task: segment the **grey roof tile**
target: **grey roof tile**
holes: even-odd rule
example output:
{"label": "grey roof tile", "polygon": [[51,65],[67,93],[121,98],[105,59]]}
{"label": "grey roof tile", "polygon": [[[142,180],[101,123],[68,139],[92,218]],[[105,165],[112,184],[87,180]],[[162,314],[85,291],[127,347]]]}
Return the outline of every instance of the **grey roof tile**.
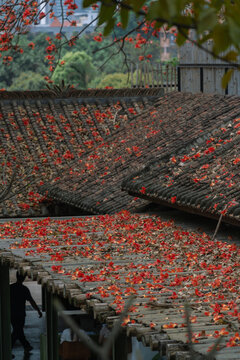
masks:
{"label": "grey roof tile", "polygon": [[[209,137],[213,130],[235,118],[239,113],[239,97],[226,97],[217,95],[193,94],[175,92],[158,99],[152,108],[148,107],[132,121],[127,121],[124,127],[110,135],[108,141],[93,149],[81,158],[81,163],[77,164],[72,175],[66,173],[56,182],[46,184],[41,191],[48,190],[48,194],[57,199],[63,189],[67,200],[73,202],[77,193],[92,213],[113,213],[121,209],[127,209],[134,211],[144,203],[138,199],[136,204],[132,198],[120,190],[120,184],[124,180],[123,188],[132,192],[132,187],[136,196],[143,197],[141,190],[143,186],[151,188],[151,195],[144,194],[144,198],[150,201],[154,200],[157,193],[162,169],[169,154],[174,154],[176,151],[184,156],[186,149],[191,149],[192,144],[201,144]],[[171,188],[164,188],[163,199],[167,200],[175,194]],[[139,179],[136,175],[133,180],[139,183],[134,183],[130,175],[130,180],[126,180],[133,171],[143,172]],[[152,173],[151,168],[152,161],[155,167]],[[161,170],[157,168],[158,161],[161,166]],[[167,176],[168,166],[164,170]],[[177,171],[182,171],[181,166]],[[145,165],[149,164],[144,171]],[[188,188],[183,190],[189,192]],[[170,167],[174,164],[169,163]],[[183,191],[181,183],[181,191]]]}

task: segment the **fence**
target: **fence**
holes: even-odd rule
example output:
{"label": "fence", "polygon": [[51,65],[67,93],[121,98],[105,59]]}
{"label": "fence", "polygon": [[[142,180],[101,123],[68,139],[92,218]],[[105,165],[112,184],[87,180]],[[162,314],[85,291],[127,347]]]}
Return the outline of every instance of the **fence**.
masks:
{"label": "fence", "polygon": [[164,92],[169,92],[178,89],[177,76],[177,66],[170,64],[153,64],[149,62],[142,62],[135,65],[131,64],[130,76],[131,88],[139,88],[143,87],[144,88],[148,87],[151,88],[155,87],[164,88]]}
{"label": "fence", "polygon": [[[130,78],[131,88],[154,87],[164,88],[165,93],[175,90],[184,92],[199,93],[199,92],[212,94],[233,95],[240,95],[240,71],[236,69],[231,65],[226,62],[216,59],[210,54],[198,48],[190,43],[186,43],[180,50],[180,62],[178,66],[170,64],[153,64],[150,62],[142,62],[135,65],[131,64]],[[231,68],[234,69],[232,77],[226,89],[223,89],[221,84],[223,75]],[[211,42],[208,42],[208,44],[204,46],[211,52]]]}
{"label": "fence", "polygon": [[[179,91],[195,93],[199,92],[208,93],[213,93],[235,95],[240,95],[240,71],[234,69],[233,75],[226,89],[223,89],[221,85],[221,81],[224,74],[228,69],[234,67],[227,63],[215,58],[208,53],[198,48],[190,43],[186,43],[180,50],[180,63],[178,67],[178,78],[179,82],[178,87]],[[208,44],[204,45],[210,52],[212,46],[210,41]]]}

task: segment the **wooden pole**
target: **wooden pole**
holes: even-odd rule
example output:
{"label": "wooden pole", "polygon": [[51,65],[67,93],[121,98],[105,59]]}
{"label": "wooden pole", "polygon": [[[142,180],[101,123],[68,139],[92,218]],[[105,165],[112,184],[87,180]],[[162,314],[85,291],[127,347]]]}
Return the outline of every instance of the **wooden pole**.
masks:
{"label": "wooden pole", "polygon": [[178,87],[177,88],[180,93],[181,89],[181,69],[179,65],[177,68],[177,83]]}
{"label": "wooden pole", "polygon": [[[223,213],[221,213],[221,214],[218,221],[215,231],[211,240],[212,241],[214,241],[218,231],[221,224],[222,219],[223,215]],[[225,211],[227,207],[225,207],[224,209]]]}
{"label": "wooden pole", "polygon": [[142,87],[142,64],[139,64],[140,75],[139,82],[139,87]]}
{"label": "wooden pole", "polygon": [[55,295],[54,295],[48,291],[46,291],[46,311],[47,333],[47,350],[48,360],[58,360],[59,358],[59,350],[58,331],[58,315],[56,310],[54,306],[54,301]]}
{"label": "wooden pole", "polygon": [[160,68],[160,74],[161,88],[162,86],[164,90],[164,88],[163,73],[163,66],[161,63]]}
{"label": "wooden pole", "polygon": [[51,306],[51,295],[50,293],[46,291],[45,296],[46,294],[46,301],[45,299],[46,309],[46,319],[47,337],[47,354],[48,360],[52,360],[52,334],[51,329],[52,325]]}
{"label": "wooden pole", "polygon": [[174,81],[175,85],[174,89],[176,92],[177,88],[177,68],[175,65],[174,70]]}
{"label": "wooden pole", "polygon": [[42,286],[41,289],[42,306],[42,311],[45,312],[46,310],[46,286]]}
{"label": "wooden pole", "polygon": [[127,334],[122,331],[117,338],[114,344],[114,359],[117,360],[123,360],[127,359],[128,355],[128,340],[126,335]]}
{"label": "wooden pole", "polygon": [[157,67],[157,85],[159,88],[160,84],[160,65],[158,62]]}
{"label": "wooden pole", "polygon": [[146,63],[144,62],[143,66],[144,80],[144,89],[146,86]]}
{"label": "wooden pole", "polygon": [[9,273],[9,267],[5,265],[0,265],[0,287],[1,291],[0,296],[0,337],[0,360],[8,360],[12,359],[11,348],[11,336],[10,313],[10,296]]}
{"label": "wooden pole", "polygon": [[139,75],[139,64],[137,64],[136,67],[136,87],[138,87]]}
{"label": "wooden pole", "polygon": [[150,73],[151,69],[150,68],[150,64],[148,63],[146,64],[147,68],[147,83],[148,87],[152,87],[152,85],[150,79]]}
{"label": "wooden pole", "polygon": [[52,299],[53,309],[52,314],[53,332],[53,358],[54,360],[58,360],[59,358],[59,343],[58,326],[58,313],[55,307],[54,302],[57,297],[58,296],[54,294],[53,296],[52,294]]}
{"label": "wooden pole", "polygon": [[151,68],[152,80],[152,86],[154,89],[155,84],[154,83],[154,71],[153,64],[151,64]]}
{"label": "wooden pole", "polygon": [[166,68],[166,72],[165,70],[166,74],[166,92],[168,92],[169,88],[169,66],[167,63]]}
{"label": "wooden pole", "polygon": [[135,87],[134,86],[133,81],[133,65],[131,62],[131,88]]}
{"label": "wooden pole", "polygon": [[145,87],[149,86],[149,75],[148,71],[149,72],[147,60],[145,64],[146,76],[146,82]]}

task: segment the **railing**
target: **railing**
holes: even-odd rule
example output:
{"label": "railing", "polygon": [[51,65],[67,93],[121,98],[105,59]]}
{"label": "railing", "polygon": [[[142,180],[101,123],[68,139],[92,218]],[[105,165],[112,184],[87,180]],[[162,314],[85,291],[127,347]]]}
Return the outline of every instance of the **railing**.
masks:
{"label": "railing", "polygon": [[177,66],[170,64],[153,64],[149,62],[142,62],[136,65],[131,64],[130,73],[130,82],[132,88],[147,88],[145,87],[153,88],[155,87],[164,88],[164,92],[170,92],[178,89],[178,83]]}

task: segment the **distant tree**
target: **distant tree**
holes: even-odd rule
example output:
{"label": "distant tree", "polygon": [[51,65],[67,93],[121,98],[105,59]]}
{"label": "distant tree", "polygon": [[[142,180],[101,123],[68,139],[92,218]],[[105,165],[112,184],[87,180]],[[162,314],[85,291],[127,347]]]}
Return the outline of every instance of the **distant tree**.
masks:
{"label": "distant tree", "polygon": [[15,90],[38,90],[45,89],[46,87],[46,82],[43,77],[43,76],[37,73],[35,73],[31,71],[26,71],[28,72],[23,72],[16,78],[14,80],[12,84],[9,88],[8,90],[12,91]]}
{"label": "distant tree", "polygon": [[[124,58],[122,54],[120,54],[117,56],[111,56],[113,52],[117,51],[118,46],[112,46],[112,37],[110,36],[106,38],[101,38],[101,41],[94,40],[95,35],[91,34],[80,38],[76,40],[76,45],[70,49],[74,52],[77,51],[84,51],[91,57],[93,65],[98,69],[102,71],[107,74],[110,74],[121,71],[124,72],[127,70],[124,64]],[[100,51],[104,46],[104,50]],[[106,46],[110,46],[109,48]]]}
{"label": "distant tree", "polygon": [[98,78],[95,82],[94,84],[94,81],[91,82],[90,87],[99,88],[113,87],[114,88],[123,88],[130,87],[130,79],[128,75],[129,74],[119,73],[115,73],[113,74],[108,74],[102,78]]}
{"label": "distant tree", "polygon": [[42,34],[34,35],[30,34],[25,37],[21,37],[19,40],[19,49],[21,49],[21,57],[19,53],[11,53],[13,59],[12,61],[3,63],[0,69],[0,87],[5,88],[8,90],[20,75],[27,72],[33,72],[43,76],[49,75],[47,59],[44,58],[47,56],[45,49],[46,45],[46,34]]}
{"label": "distant tree", "polygon": [[96,69],[92,63],[92,58],[83,51],[77,51],[73,53],[68,51],[61,60],[58,65],[53,75],[53,80],[55,84],[60,84],[63,79],[66,84],[70,84],[77,88],[86,89],[89,83],[96,75]]}

